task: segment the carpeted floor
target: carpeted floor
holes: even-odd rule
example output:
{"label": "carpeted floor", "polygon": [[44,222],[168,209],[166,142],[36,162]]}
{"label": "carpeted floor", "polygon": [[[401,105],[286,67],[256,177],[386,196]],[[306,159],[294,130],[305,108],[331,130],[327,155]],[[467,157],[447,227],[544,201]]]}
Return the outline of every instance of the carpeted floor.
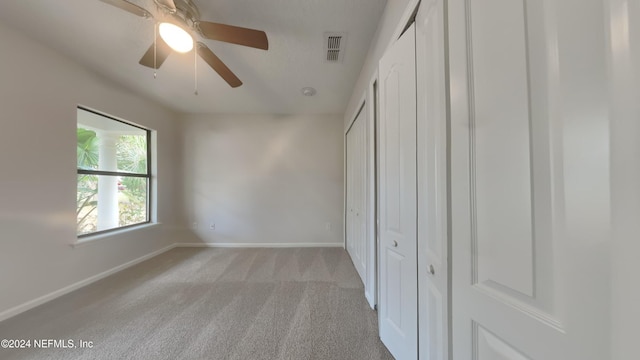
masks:
{"label": "carpeted floor", "polygon": [[[379,339],[376,313],[369,308],[363,294],[363,286],[347,253],[338,248],[262,249],[209,249],[177,248],[91,285],[0,323],[0,339],[31,339],[31,349],[0,349],[0,359],[236,359],[240,360],[267,359],[341,359],[393,359]],[[75,348],[33,349],[35,339],[73,340]],[[93,342],[93,348],[79,348],[80,340]]]}

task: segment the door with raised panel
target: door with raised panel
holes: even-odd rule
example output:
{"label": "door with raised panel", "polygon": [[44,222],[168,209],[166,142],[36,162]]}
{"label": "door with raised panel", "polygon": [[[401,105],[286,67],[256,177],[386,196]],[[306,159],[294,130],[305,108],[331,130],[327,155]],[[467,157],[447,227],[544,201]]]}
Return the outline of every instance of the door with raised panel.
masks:
{"label": "door with raised panel", "polygon": [[365,284],[366,282],[367,265],[366,258],[366,219],[367,215],[366,200],[366,153],[365,112],[364,110],[359,113],[349,129],[346,136],[347,162],[347,210],[346,223],[347,235],[347,250],[358,273]]}
{"label": "door with raised panel", "polygon": [[447,123],[445,73],[444,20],[444,8],[443,0],[423,0],[416,17],[417,115],[418,235],[419,349],[419,359],[436,360],[448,360],[448,279],[447,184],[446,164],[447,136],[446,127]]}
{"label": "door with raised panel", "polygon": [[417,233],[416,172],[416,95],[415,50],[415,25],[412,25],[388,50],[379,62],[380,136],[380,183],[379,187],[380,221],[380,285],[379,316],[380,336],[382,341],[397,359],[417,359]]}
{"label": "door with raised panel", "polygon": [[354,133],[349,129],[346,134],[345,146],[346,152],[346,164],[345,168],[346,174],[346,198],[345,221],[345,228],[346,246],[347,252],[351,253],[354,246],[354,237],[355,235],[353,229],[354,215],[354,173],[353,164],[355,160],[354,151]]}
{"label": "door with raised panel", "polygon": [[458,360],[609,360],[610,337],[609,236],[608,164],[609,154],[603,46],[602,5],[601,0],[449,0],[448,5],[451,118],[450,131],[452,290],[452,358]]}

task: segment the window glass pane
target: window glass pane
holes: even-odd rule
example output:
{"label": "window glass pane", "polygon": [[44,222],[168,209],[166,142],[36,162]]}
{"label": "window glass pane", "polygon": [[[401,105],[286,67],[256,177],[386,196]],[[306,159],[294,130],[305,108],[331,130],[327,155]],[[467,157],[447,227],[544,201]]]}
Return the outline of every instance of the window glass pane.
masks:
{"label": "window glass pane", "polygon": [[104,116],[100,115],[78,108],[77,137],[77,163],[78,169],[147,174],[147,131]]}
{"label": "window glass pane", "polygon": [[148,218],[147,210],[148,178],[124,176],[90,175],[79,174],[77,190],[77,231],[79,235],[147,222]]}
{"label": "window glass pane", "polygon": [[142,174],[147,174],[147,140],[146,133],[143,134],[133,135],[121,135],[116,143],[117,163],[117,170],[121,172],[128,172]]}
{"label": "window glass pane", "polygon": [[120,176],[118,184],[118,192],[119,226],[124,226],[131,225],[148,221],[147,207],[148,179],[146,178]]}
{"label": "window glass pane", "polygon": [[97,169],[98,165],[99,155],[98,140],[94,131],[78,127],[77,130],[77,169],[93,170]]}
{"label": "window glass pane", "polygon": [[77,234],[84,234],[97,231],[97,188],[98,176],[92,175],[78,175],[77,192]]}

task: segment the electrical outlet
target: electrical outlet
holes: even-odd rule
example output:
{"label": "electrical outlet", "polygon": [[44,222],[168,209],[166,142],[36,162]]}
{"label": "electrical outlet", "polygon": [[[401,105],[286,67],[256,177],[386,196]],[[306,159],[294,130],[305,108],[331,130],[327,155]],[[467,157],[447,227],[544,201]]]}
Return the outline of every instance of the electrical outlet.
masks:
{"label": "electrical outlet", "polygon": [[327,222],[325,225],[326,230],[330,232],[331,230],[332,232],[332,224],[331,222]]}
{"label": "electrical outlet", "polygon": [[191,229],[195,229],[194,230],[198,228],[198,224],[197,222],[193,222],[191,225]]}
{"label": "electrical outlet", "polygon": [[215,223],[210,223],[209,225],[209,229],[211,230],[215,230],[216,228],[216,227]]}

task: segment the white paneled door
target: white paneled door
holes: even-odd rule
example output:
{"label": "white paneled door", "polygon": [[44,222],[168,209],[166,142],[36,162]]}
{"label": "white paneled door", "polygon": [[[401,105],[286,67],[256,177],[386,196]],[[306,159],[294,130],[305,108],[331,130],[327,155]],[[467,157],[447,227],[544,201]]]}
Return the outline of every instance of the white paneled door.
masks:
{"label": "white paneled door", "polygon": [[346,139],[347,159],[347,177],[346,181],[347,185],[347,203],[346,214],[347,250],[364,284],[367,283],[367,245],[366,220],[368,215],[366,203],[367,189],[367,181],[366,166],[367,162],[366,153],[366,123],[364,108],[357,116],[347,133]]}
{"label": "white paneled door", "polygon": [[446,128],[447,122],[445,74],[444,19],[443,0],[423,0],[416,17],[416,44],[417,106],[418,232],[418,268],[419,358],[429,360],[448,360],[448,267],[447,194],[446,152],[447,136]]}
{"label": "white paneled door", "polygon": [[606,112],[602,105],[606,100],[604,78],[602,6],[599,0],[452,0],[448,2],[451,117],[451,208],[453,360],[610,360],[608,306],[610,300],[608,250],[608,134]]}
{"label": "white paneled door", "polygon": [[416,359],[418,351],[417,316],[417,248],[416,151],[416,87],[415,52],[415,27],[413,24],[388,50],[382,58],[379,65],[380,130],[380,183],[379,187],[380,221],[380,285],[379,316],[380,336],[383,342],[397,359]]}

